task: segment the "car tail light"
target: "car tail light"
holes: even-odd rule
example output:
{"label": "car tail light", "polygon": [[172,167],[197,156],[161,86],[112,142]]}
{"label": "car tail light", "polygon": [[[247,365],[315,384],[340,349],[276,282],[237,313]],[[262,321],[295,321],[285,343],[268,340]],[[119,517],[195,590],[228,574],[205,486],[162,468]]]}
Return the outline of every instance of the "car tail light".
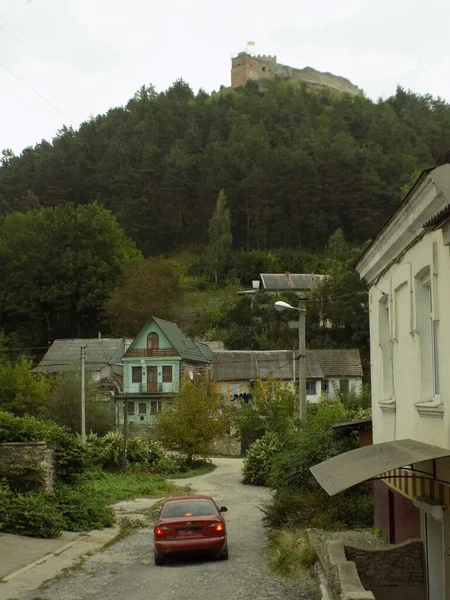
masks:
{"label": "car tail light", "polygon": [[160,526],[156,528],[155,529],[155,535],[157,536],[161,536],[166,535],[169,530],[170,532],[170,527]]}
{"label": "car tail light", "polygon": [[213,529],[213,531],[218,532],[224,531],[224,525],[220,523],[213,523],[209,525],[208,528]]}

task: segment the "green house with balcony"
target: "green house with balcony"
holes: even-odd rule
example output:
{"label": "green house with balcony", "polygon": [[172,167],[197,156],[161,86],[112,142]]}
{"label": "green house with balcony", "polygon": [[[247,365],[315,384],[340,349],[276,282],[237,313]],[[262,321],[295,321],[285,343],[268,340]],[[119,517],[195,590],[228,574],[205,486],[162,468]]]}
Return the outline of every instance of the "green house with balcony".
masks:
{"label": "green house with balcony", "polygon": [[154,415],[161,410],[163,403],[173,393],[178,391],[183,381],[194,380],[200,375],[204,375],[212,363],[213,353],[208,345],[186,337],[177,324],[153,316],[141,330],[123,356],[123,393],[116,398],[123,401],[123,410],[119,410],[119,423],[123,425],[126,409],[128,422],[142,425],[151,424],[154,420]]}

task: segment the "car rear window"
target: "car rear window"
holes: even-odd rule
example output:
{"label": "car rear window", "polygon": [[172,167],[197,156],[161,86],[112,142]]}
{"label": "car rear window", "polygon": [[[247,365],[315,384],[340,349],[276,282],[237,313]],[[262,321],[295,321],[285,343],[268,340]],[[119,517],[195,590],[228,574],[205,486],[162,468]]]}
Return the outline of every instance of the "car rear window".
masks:
{"label": "car rear window", "polygon": [[198,517],[199,516],[209,516],[217,514],[217,509],[209,500],[199,500],[196,501],[169,502],[162,509],[160,517],[163,518],[174,518],[188,516]]}

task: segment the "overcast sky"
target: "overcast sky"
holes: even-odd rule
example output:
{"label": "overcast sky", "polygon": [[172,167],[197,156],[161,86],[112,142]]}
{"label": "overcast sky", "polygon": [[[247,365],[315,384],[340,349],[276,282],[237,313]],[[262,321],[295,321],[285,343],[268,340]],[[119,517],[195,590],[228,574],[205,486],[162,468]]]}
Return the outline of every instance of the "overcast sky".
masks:
{"label": "overcast sky", "polygon": [[[257,2],[238,0],[71,0],[0,0],[0,148],[12,148],[16,153],[44,138],[50,140],[64,123],[78,125],[88,117],[125,103],[141,85],[153,83],[159,92],[165,89],[176,79],[182,76],[196,91],[201,87],[210,92],[230,83],[230,55],[245,49],[247,41],[255,41],[254,53],[278,55],[278,62],[300,68],[307,66],[347,77],[373,99],[390,96],[398,84],[419,93],[430,93],[450,101],[450,46],[448,42],[449,0],[335,0],[261,0]],[[14,77],[5,67],[37,91],[67,116],[63,116]]]}

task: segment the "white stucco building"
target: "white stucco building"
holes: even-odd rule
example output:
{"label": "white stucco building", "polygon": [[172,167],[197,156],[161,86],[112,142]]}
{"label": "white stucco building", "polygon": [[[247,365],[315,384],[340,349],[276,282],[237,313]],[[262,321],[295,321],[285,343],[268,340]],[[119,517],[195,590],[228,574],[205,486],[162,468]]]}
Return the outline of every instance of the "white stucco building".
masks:
{"label": "white stucco building", "polygon": [[[374,443],[408,439],[450,450],[450,368],[450,302],[450,165],[446,164],[423,173],[397,211],[359,261],[357,269],[370,285],[370,313],[373,425]],[[450,597],[450,518],[445,513],[449,509],[450,457],[414,463],[415,470],[428,472],[433,479],[398,480],[395,487],[379,484],[377,491],[379,526],[390,518],[392,527],[404,528],[406,534],[414,534],[415,522],[419,521],[421,534],[426,543],[430,600]],[[420,511],[416,511],[404,501],[405,494]],[[393,518],[385,509],[386,501],[394,512]],[[404,524],[404,511],[409,513],[409,526]],[[444,506],[444,514],[434,507]]]}
{"label": "white stucco building", "polygon": [[386,539],[394,544],[413,538],[422,538],[425,551],[426,585],[422,595],[397,596],[400,598],[427,598],[431,600],[450,600],[450,368],[450,229],[450,165],[446,164],[423,172],[401,204],[359,260],[357,270],[369,285],[373,439],[374,445],[358,449],[317,465],[312,470],[321,485],[332,495],[365,480],[374,478],[375,510],[375,527],[381,528]]}

